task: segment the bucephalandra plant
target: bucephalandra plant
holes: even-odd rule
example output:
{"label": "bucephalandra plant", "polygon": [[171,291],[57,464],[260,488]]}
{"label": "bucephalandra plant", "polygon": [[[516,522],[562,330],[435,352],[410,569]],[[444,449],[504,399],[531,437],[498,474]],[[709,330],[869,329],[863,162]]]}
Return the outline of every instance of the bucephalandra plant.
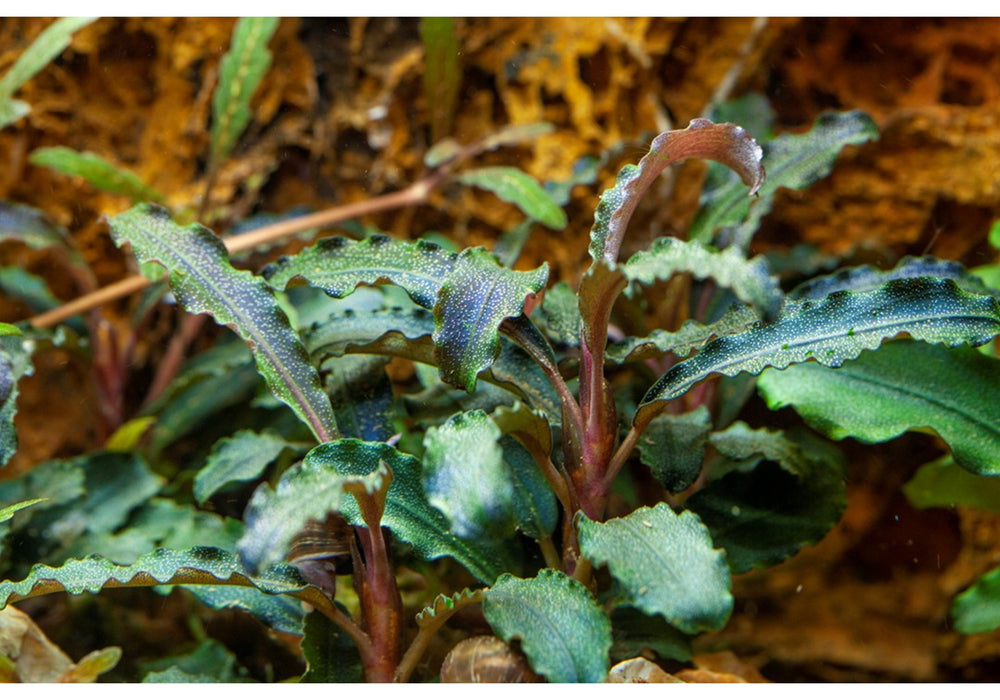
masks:
{"label": "bucephalandra plant", "polygon": [[[514,269],[485,247],[454,250],[426,240],[397,240],[373,231],[359,237],[333,236],[269,264],[258,274],[232,266],[225,244],[205,225],[180,225],[165,208],[146,202],[108,220],[115,243],[166,269],[174,298],[190,313],[209,315],[238,336],[195,359],[143,418],[152,441],[89,457],[86,473],[69,460],[36,467],[35,480],[0,481],[0,527],[51,532],[88,479],[104,475],[104,490],[131,494],[129,511],[100,509],[68,545],[38,543],[39,559],[63,556],[63,565],[36,564],[20,581],[0,583],[0,605],[56,591],[77,593],[121,586],[184,585],[208,605],[245,608],[276,629],[302,635],[307,681],[408,681],[455,612],[477,605],[496,637],[519,648],[501,656],[552,682],[604,681],[613,663],[652,649],[663,658],[686,661],[696,635],[724,626],[733,608],[730,575],[777,563],[826,534],[844,508],[843,457],[835,446],[804,426],[783,430],[753,427],[736,418],[755,388],[771,408],[791,405],[821,434],[876,442],[928,427],[948,444],[955,462],[973,475],[1000,474],[1000,408],[974,397],[1000,385],[997,357],[974,349],[1000,334],[999,292],[955,263],[926,257],[904,259],[891,269],[852,267],[785,289],[763,256],[747,257],[750,241],[780,186],[802,188],[824,175],[841,149],[878,135],[867,115],[852,112],[822,116],[810,132],[759,144],[739,126],[702,119],[659,135],[639,164],[625,166],[597,204],[586,271],[577,285],[550,282],[548,268]],[[249,423],[215,443],[193,481],[193,499],[202,505],[236,485],[260,481],[248,498],[242,522],[157,497],[165,479],[148,467],[179,434],[255,391],[258,374],[266,385]],[[666,167],[689,157],[713,160],[737,175],[714,170],[688,238],[664,237],[624,259],[629,222],[640,199]],[[511,170],[453,176],[472,185],[486,177],[492,189],[555,229],[566,223],[552,197]],[[28,370],[22,339],[13,326],[2,338],[3,444],[10,445],[16,380]],[[159,512],[189,523],[187,535],[155,529]],[[412,372],[390,378],[386,367],[402,359]],[[684,320],[672,328],[649,327],[658,315]],[[150,550],[125,561],[136,539]]]}

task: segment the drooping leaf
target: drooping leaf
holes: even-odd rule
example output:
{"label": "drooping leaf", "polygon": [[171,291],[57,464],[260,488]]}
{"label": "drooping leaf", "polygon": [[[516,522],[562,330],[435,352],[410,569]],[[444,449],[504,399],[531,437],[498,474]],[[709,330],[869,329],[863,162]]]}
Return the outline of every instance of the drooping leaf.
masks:
{"label": "drooping leaf", "polygon": [[484,593],[483,613],[497,636],[507,642],[517,638],[534,671],[544,676],[551,683],[602,682],[607,675],[611,642],[611,626],[609,620],[583,585],[559,571],[544,568],[534,579],[520,579],[505,573]]}
{"label": "drooping leaf", "polygon": [[342,630],[331,622],[326,616],[317,611],[313,611],[306,617],[302,645],[302,649],[306,664],[306,671],[300,681],[304,683],[357,683],[362,681],[362,666],[359,653],[356,647]]}
{"label": "drooping leaf", "polygon": [[986,475],[1000,475],[1000,403],[986,399],[1000,392],[1000,361],[968,348],[951,349],[903,340],[884,345],[876,352],[867,353],[836,371],[817,365],[800,365],[781,372],[769,371],[758,380],[759,389],[771,408],[791,405],[811,425],[834,439],[853,437],[866,442],[882,442],[914,429],[932,429],[951,447],[955,462],[971,472]]}
{"label": "drooping leaf", "polygon": [[764,170],[761,166],[762,148],[740,127],[730,123],[715,124],[706,119],[694,119],[686,129],[663,132],[653,140],[649,153],[636,165],[627,165],[619,172],[615,186],[603,193],[595,214],[595,222],[591,231],[590,255],[595,262],[602,259],[611,264],[616,262],[626,228],[640,198],[665,168],[672,163],[689,158],[703,158],[718,161],[735,171],[754,194],[764,183]]}
{"label": "drooping leaf", "polygon": [[911,504],[916,508],[955,508],[959,506],[974,508],[985,511],[1000,512],[1000,480],[989,476],[980,476],[958,466],[955,462],[951,454],[921,466],[913,477],[904,485],[902,490]]}
{"label": "drooping leaf", "polygon": [[859,110],[841,113],[825,113],[818,118],[809,132],[799,135],[785,134],[764,145],[763,166],[767,173],[767,181],[759,189],[751,208],[751,200],[745,196],[745,188],[733,180],[704,193],[700,211],[688,232],[689,239],[709,243],[720,228],[740,225],[728,236],[740,249],[746,249],[761,220],[771,209],[778,188],[803,189],[828,174],[837,156],[845,146],[862,144],[878,137],[878,128],[870,117]]}
{"label": "drooping leaf", "polygon": [[1000,627],[1000,566],[979,578],[972,586],[955,598],[951,610],[951,616],[956,630],[964,634],[972,634],[992,632]]}
{"label": "drooping leaf", "polygon": [[580,514],[576,517],[581,554],[598,566],[605,564],[621,588],[624,602],[648,614],[658,614],[682,632],[695,633],[720,628],[728,619],[733,607],[729,575],[722,552],[714,548],[708,529],[693,512],[686,511],[678,515],[664,502],[652,508],[643,507],[622,518],[615,518],[603,523],[592,521]]}
{"label": "drooping leaf", "polygon": [[0,130],[31,111],[28,105],[20,101],[12,100],[11,96],[25,83],[63,52],[69,44],[73,33],[96,20],[98,18],[73,18],[68,17],[58,19],[48,26],[18,58],[14,65],[10,67],[0,80]]}
{"label": "drooping leaf", "polygon": [[660,411],[656,404],[680,396],[696,384],[713,374],[732,376],[742,372],[758,374],[768,367],[782,368],[811,360],[829,367],[836,367],[900,333],[907,333],[916,339],[953,346],[965,343],[980,344],[1000,333],[1000,302],[992,296],[965,292],[952,280],[918,277],[889,280],[871,291],[857,292],[838,291],[819,301],[788,302],[779,320],[772,323],[757,323],[741,333],[713,340],[695,356],[674,366],[651,387],[641,403],[635,419],[637,425],[643,425]]}
{"label": "drooping leaf", "polygon": [[278,18],[252,17],[239,18],[234,26],[230,49],[222,58],[219,65],[219,80],[213,98],[213,112],[210,159],[216,165],[230,153],[236,141],[251,119],[250,101],[260,82],[270,65],[272,57],[267,46],[278,25]]}
{"label": "drooping leaf", "polygon": [[706,406],[700,406],[696,410],[683,414],[662,414],[652,421],[643,433],[637,445],[642,461],[670,493],[677,493],[683,491],[693,484],[701,470],[708,437],[711,427],[711,417]]}
{"label": "drooping leaf", "polygon": [[357,286],[387,283],[404,288],[415,303],[425,308],[433,308],[439,289],[454,266],[457,256],[432,243],[420,240],[413,242],[396,240],[377,233],[358,242],[338,236],[323,239],[293,256],[282,257],[262,271],[263,276],[278,289],[284,289],[293,279],[300,278],[312,285],[319,287],[335,298],[342,298],[352,293]]}
{"label": "drooping leaf", "polygon": [[478,373],[492,364],[500,352],[499,328],[504,319],[521,314],[527,298],[540,292],[547,281],[548,267],[544,265],[530,272],[513,271],[500,266],[493,255],[480,247],[464,250],[455,261],[455,267],[439,291],[434,310],[435,332],[433,337],[438,368],[444,381],[471,393],[475,388]]}
{"label": "drooping leaf", "polygon": [[89,152],[80,152],[67,147],[57,146],[37,149],[33,151],[29,159],[32,164],[49,168],[65,175],[81,177],[97,189],[104,191],[129,197],[135,203],[145,201],[164,202],[164,195],[146,184],[132,172],[114,165],[95,153]]}
{"label": "drooping leaf", "polygon": [[459,62],[460,50],[453,17],[423,17],[420,22],[420,32],[425,54],[423,77],[424,91],[431,117],[430,119],[432,140],[438,142],[450,133],[461,82],[461,72]]}
{"label": "drooping leaf", "polygon": [[556,230],[564,229],[568,222],[565,211],[557,204],[536,179],[516,167],[494,166],[462,172],[455,178],[461,183],[490,191],[502,200],[514,204],[528,217]]}
{"label": "drooping leaf", "polygon": [[130,243],[137,256],[144,261],[154,260],[165,266],[170,273],[171,287],[180,302],[192,313],[210,313],[218,323],[231,326],[250,346],[260,372],[274,396],[289,406],[310,428],[319,441],[324,442],[335,438],[338,434],[332,407],[322,388],[317,372],[310,364],[297,334],[292,330],[267,285],[249,272],[235,270],[228,261],[224,244],[208,229],[196,224],[186,227],[178,226],[161,207],[146,204],[134,207],[110,220],[112,236],[118,245]]}
{"label": "drooping leaf", "polygon": [[242,430],[232,436],[216,443],[207,459],[205,464],[196,475],[194,481],[194,491],[195,499],[202,504],[221,489],[234,482],[251,480],[260,476],[266,467],[276,459],[286,449],[301,450],[303,446],[291,443],[272,431],[256,432],[249,430]]}
{"label": "drooping leaf", "polygon": [[504,539],[514,532],[513,488],[504,464],[502,450],[499,444],[501,431],[483,410],[453,415],[448,421],[427,431],[424,438],[423,479],[428,501],[448,518],[452,529],[460,537],[470,539],[485,537],[489,539]]}
{"label": "drooping leaf", "polygon": [[718,251],[697,241],[684,241],[671,237],[663,237],[654,241],[650,249],[636,253],[621,267],[630,282],[645,284],[668,279],[678,272],[687,272],[699,279],[711,278],[722,287],[732,290],[737,298],[754,306],[759,315],[767,319],[773,319],[781,308],[783,297],[777,278],[771,275],[765,258],[760,255],[748,261],[738,249],[730,248]]}

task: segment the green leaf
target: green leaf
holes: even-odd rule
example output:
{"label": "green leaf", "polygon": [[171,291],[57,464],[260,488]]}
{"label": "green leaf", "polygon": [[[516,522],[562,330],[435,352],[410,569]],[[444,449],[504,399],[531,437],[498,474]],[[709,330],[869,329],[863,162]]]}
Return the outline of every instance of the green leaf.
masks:
{"label": "green leaf", "polygon": [[485,537],[489,539],[502,539],[511,536],[515,528],[513,513],[513,488],[504,464],[502,450],[499,444],[501,430],[482,410],[454,415],[441,425],[428,429],[424,438],[423,479],[428,501],[448,518],[452,529],[459,537],[470,539]]}
{"label": "green leaf", "polygon": [[133,564],[126,566],[115,564],[102,557],[92,556],[82,559],[72,559],[57,567],[35,564],[25,579],[17,582],[6,581],[0,582],[0,607],[31,597],[63,591],[75,595],[86,592],[95,593],[105,588],[152,586],[167,584],[192,584],[196,582],[210,585],[227,584],[253,587],[270,594],[291,594],[300,592],[308,586],[292,566],[281,566],[270,569],[257,576],[248,575],[233,553],[209,547],[196,547],[183,551],[159,549],[142,557]]}
{"label": "green leaf", "polygon": [[692,319],[685,321],[678,330],[672,332],[656,329],[644,337],[629,337],[610,343],[607,348],[606,357],[615,363],[636,362],[655,357],[671,352],[678,357],[685,357],[714,338],[734,334],[744,330],[759,320],[758,316],[749,306],[738,304],[732,307],[717,320],[708,324],[703,324]]}
{"label": "green leaf", "polygon": [[528,536],[537,540],[551,535],[557,524],[559,513],[557,502],[550,486],[541,473],[531,454],[515,439],[505,436],[500,441],[503,452],[503,458],[513,490],[513,511],[518,529]]}
{"label": "green leaf", "polygon": [[33,501],[39,505],[34,509],[17,517],[15,524],[23,518],[34,517],[37,512],[51,508],[75,499],[84,493],[84,474],[81,466],[86,460],[53,460],[37,465],[27,472],[0,482],[0,502],[15,503]]}
{"label": "green leaf", "polygon": [[306,665],[306,671],[300,680],[304,683],[359,683],[363,680],[360,656],[356,647],[343,631],[319,611],[313,611],[305,619],[305,625],[302,643],[302,650]]}
{"label": "green leaf", "polygon": [[[790,473],[799,476],[807,475],[817,456],[811,451],[816,447],[810,443],[809,447],[788,437],[785,432],[766,429],[752,429],[745,422],[737,421],[722,431],[712,433],[709,439],[710,444],[721,455],[731,462],[731,467],[745,471],[754,468],[762,459],[774,462]],[[713,468],[713,476],[720,476],[719,472]]]}
{"label": "green leaf", "polygon": [[0,202],[0,241],[15,240],[35,249],[54,247],[72,251],[69,234],[65,228],[51,221],[44,212],[26,205],[9,202]]}
{"label": "green leaf", "polygon": [[621,268],[632,283],[650,284],[656,281],[668,280],[677,272],[687,272],[699,279],[711,278],[722,287],[732,290],[738,299],[754,306],[760,316],[771,320],[777,315],[782,305],[783,297],[777,278],[770,275],[766,259],[760,255],[748,261],[738,249],[730,248],[723,251],[718,251],[697,241],[684,241],[670,237],[663,237],[654,241],[650,249],[636,253]]}
{"label": "green leaf", "polygon": [[0,522],[4,522],[10,520],[16,512],[46,500],[46,498],[33,498],[0,508]]}
{"label": "green leaf", "polygon": [[764,184],[764,171],[760,164],[762,151],[755,141],[740,127],[729,123],[715,124],[706,119],[694,119],[686,129],[669,131],[660,134],[652,143],[649,153],[636,165],[626,165],[619,173],[614,187],[604,192],[595,213],[595,221],[591,231],[590,255],[595,262],[602,259],[611,264],[616,262],[628,223],[641,197],[666,167],[675,162],[689,158],[703,158],[718,161],[735,171],[754,194]]}
{"label": "green leaf", "polygon": [[396,432],[393,420],[397,412],[392,382],[386,371],[390,358],[361,355],[339,358],[320,367],[326,393],[330,398],[336,415],[339,429],[345,437],[354,437],[368,441],[386,441]]}
{"label": "green leaf", "polygon": [[556,230],[561,230],[566,227],[568,220],[565,212],[533,177],[515,167],[496,166],[476,169],[461,173],[455,178],[461,183],[490,191],[502,200],[514,204],[528,217]]}
{"label": "green leaf", "polygon": [[951,610],[951,615],[954,621],[955,629],[962,634],[972,634],[992,632],[1000,627],[1000,567],[992,570],[980,578],[968,589],[956,597]]}
{"label": "green leaf", "polygon": [[236,656],[217,640],[205,639],[193,649],[182,654],[166,657],[142,664],[147,672],[143,679],[142,683],[224,683],[236,680]]}
{"label": "green leaf", "polygon": [[194,586],[182,586],[203,604],[217,610],[232,609],[242,610],[249,613],[276,631],[296,635],[302,635],[305,613],[300,602],[285,596],[271,595],[253,588],[230,586],[198,585]]}
{"label": "green leaf", "polygon": [[[715,544],[725,549],[727,562],[734,575],[754,568],[774,565],[799,551],[803,546],[817,542],[838,522],[846,504],[843,458],[833,448],[814,437],[810,439],[800,436],[798,445],[785,438],[790,445],[781,451],[785,454],[800,450],[798,457],[807,459],[808,463],[797,466],[804,472],[793,472],[779,462],[765,461],[749,471],[733,471],[713,481],[686,501],[686,506],[698,514],[710,531]],[[752,449],[739,454],[752,455]]]}
{"label": "green leaf", "polygon": [[552,341],[564,346],[575,347],[579,346],[582,333],[582,319],[576,293],[567,282],[558,282],[545,292],[540,310],[545,332]]}
{"label": "green leaf", "polygon": [[89,152],[79,152],[63,146],[35,149],[29,159],[32,164],[49,168],[65,175],[81,177],[97,189],[131,198],[134,203],[147,200],[158,202],[164,202],[164,196],[153,188],[148,186],[132,172],[114,165],[95,153]]}
{"label": "green leaf", "polygon": [[461,82],[461,71],[459,63],[460,51],[453,18],[447,17],[423,17],[420,22],[420,33],[425,55],[423,76],[424,92],[431,117],[430,120],[432,139],[436,143],[450,133]]}
{"label": "green leaf", "polygon": [[541,291],[547,281],[548,267],[544,265],[530,272],[518,272],[501,267],[492,254],[481,248],[466,249],[455,262],[455,267],[441,288],[434,308],[435,330],[433,337],[437,362],[443,380],[470,393],[475,389],[477,375],[492,364],[500,352],[499,325],[507,318],[521,314],[527,298]]}
{"label": "green leaf", "polygon": [[282,257],[262,271],[263,276],[279,290],[286,288],[291,281],[298,278],[322,289],[335,298],[342,298],[352,293],[357,286],[389,283],[403,288],[416,303],[425,308],[433,308],[440,287],[455,265],[456,255],[426,241],[398,241],[384,235],[376,234],[357,242],[338,236],[323,239],[293,256]]}
{"label": "green leaf", "polygon": [[34,346],[33,341],[27,340],[19,335],[6,335],[0,335],[0,467],[6,464],[16,452],[18,447],[18,438],[14,420],[17,410],[18,384],[21,378],[32,374],[31,352]]}
{"label": "green leaf", "polygon": [[1000,513],[1000,481],[992,477],[974,474],[956,464],[952,455],[947,455],[939,459],[921,466],[916,473],[903,487],[903,491],[914,508],[955,508],[959,506]]}
{"label": "green leaf", "polygon": [[504,573],[491,588],[484,592],[483,613],[497,636],[507,642],[517,638],[533,669],[552,683],[596,683],[605,680],[609,666],[608,656],[611,643],[611,623],[583,585],[559,571],[544,568],[534,579],[520,579]]}
{"label": "green leaf", "polygon": [[211,162],[216,166],[230,153],[237,139],[246,127],[252,117],[249,107],[250,101],[260,82],[270,65],[272,58],[267,46],[278,25],[278,18],[245,17],[238,19],[234,27],[230,49],[221,59],[219,67],[219,81],[213,97],[213,117],[211,133]]}
{"label": "green leaf", "polygon": [[809,132],[797,135],[785,134],[764,145],[763,166],[767,173],[767,182],[761,186],[753,203],[744,194],[745,188],[733,180],[705,193],[702,198],[702,207],[688,231],[688,238],[706,243],[711,241],[720,228],[739,225],[729,238],[741,249],[745,249],[764,216],[771,210],[775,195],[779,188],[802,189],[817,181],[829,173],[839,153],[845,146],[862,144],[878,137],[878,128],[872,119],[860,110],[841,113],[825,113],[818,118]]}
{"label": "green leaf", "polygon": [[680,493],[693,484],[701,471],[709,433],[712,427],[708,407],[700,406],[696,410],[679,415],[663,414],[654,419],[643,433],[637,444],[642,463],[649,467],[653,475],[670,493]]}
{"label": "green leaf", "polygon": [[210,313],[218,323],[229,325],[249,344],[257,362],[258,369],[274,396],[289,406],[311,429],[319,441],[325,442],[338,436],[332,407],[322,388],[317,372],[310,364],[297,334],[293,331],[270,290],[262,280],[248,272],[236,270],[229,264],[223,242],[208,229],[196,224],[186,227],[178,226],[162,208],[148,204],[137,206],[110,220],[112,236],[119,246],[130,242],[137,256],[144,261],[154,260],[168,268],[172,290],[187,310],[193,313]]}
{"label": "green leaf", "polygon": [[812,426],[834,439],[853,437],[866,442],[883,442],[913,429],[931,429],[949,444],[957,464],[977,474],[1000,475],[1000,404],[987,398],[1000,395],[1000,361],[968,348],[947,349],[937,346],[901,340],[885,345],[876,352],[867,353],[835,372],[818,365],[800,365],[781,372],[769,371],[758,379],[759,389],[772,410],[790,404]]}
{"label": "green leaf", "polygon": [[251,480],[259,477],[267,466],[275,460],[286,449],[301,450],[302,446],[291,443],[272,431],[257,433],[250,430],[241,430],[232,436],[216,443],[206,461],[205,466],[200,469],[194,480],[194,494],[197,501],[202,504],[221,489],[234,482]]}
{"label": "green leaf", "polygon": [[856,292],[838,291],[819,301],[788,302],[780,318],[772,323],[757,323],[742,332],[712,341],[697,355],[675,365],[650,388],[636,413],[635,424],[644,425],[662,409],[655,404],[679,397],[712,374],[731,376],[744,372],[758,374],[768,367],[784,368],[791,364],[813,360],[825,366],[836,367],[870,349],[877,347],[885,340],[904,332],[919,340],[951,345],[984,343],[1000,332],[1000,302],[992,296],[964,292],[953,280],[918,277],[889,280],[872,291]]}
{"label": "green leaf", "polygon": [[19,57],[15,63],[0,80],[0,129],[27,114],[29,109],[26,103],[8,100],[18,89],[63,52],[69,44],[73,33],[96,20],[98,18],[60,18],[49,25]]}
{"label": "green leaf", "polygon": [[611,614],[613,633],[613,642],[611,653],[613,659],[625,659],[642,655],[645,650],[651,650],[661,657],[684,662],[691,661],[693,656],[691,638],[670,625],[659,615],[647,615],[630,606],[623,605],[615,608]]}
{"label": "green leaf", "polygon": [[598,566],[605,565],[621,587],[624,601],[647,614],[659,614],[680,631],[692,634],[722,627],[730,615],[733,605],[729,574],[721,550],[715,550],[708,530],[695,514],[687,511],[678,515],[664,502],[652,508],[642,507],[627,516],[598,523],[578,513],[577,524],[581,554]]}

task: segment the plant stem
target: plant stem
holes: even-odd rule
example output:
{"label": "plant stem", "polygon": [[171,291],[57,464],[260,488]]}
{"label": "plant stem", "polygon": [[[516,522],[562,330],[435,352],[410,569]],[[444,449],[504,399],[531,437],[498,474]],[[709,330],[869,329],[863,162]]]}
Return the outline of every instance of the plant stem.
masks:
{"label": "plant stem", "polygon": [[365,553],[364,574],[355,580],[360,584],[357,588],[368,633],[371,639],[370,649],[361,655],[367,682],[392,682],[400,659],[402,630],[402,603],[383,530],[380,523],[384,502],[371,494],[354,494],[368,528],[357,528]]}
{"label": "plant stem", "polygon": [[563,565],[562,560],[550,536],[546,536],[537,540],[547,567],[561,571]]}
{"label": "plant stem", "polygon": [[604,486],[609,493],[615,479],[634,448],[641,434],[642,431],[633,426],[617,449],[609,463],[608,468],[604,477]]}

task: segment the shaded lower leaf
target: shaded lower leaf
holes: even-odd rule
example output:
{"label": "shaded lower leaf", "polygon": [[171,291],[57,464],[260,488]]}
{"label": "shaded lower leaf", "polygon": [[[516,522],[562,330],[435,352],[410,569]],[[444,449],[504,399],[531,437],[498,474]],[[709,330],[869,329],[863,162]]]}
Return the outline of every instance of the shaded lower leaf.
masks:
{"label": "shaded lower leaf", "polygon": [[197,473],[194,480],[194,491],[195,499],[202,504],[216,492],[234,482],[251,480],[260,476],[268,465],[276,459],[285,449],[302,450],[303,446],[288,442],[274,431],[255,432],[248,430],[241,430],[231,437],[221,440],[215,444],[203,467]]}
{"label": "shaded lower leaf", "polygon": [[303,621],[305,614],[302,604],[295,600],[286,596],[270,595],[252,588],[229,586],[198,585],[200,586],[183,586],[202,603],[215,609],[239,609],[249,613],[276,631],[297,635],[303,634]]}
{"label": "shaded lower leaf", "polygon": [[597,566],[605,565],[620,586],[627,603],[648,614],[659,614],[682,632],[695,633],[720,628],[728,619],[733,607],[729,574],[721,551],[714,548],[708,529],[693,512],[686,511],[678,515],[664,502],[652,508],[642,507],[627,516],[598,523],[578,513],[577,524],[581,553]]}
{"label": "shaded lower leaf", "polygon": [[964,634],[971,634],[991,632],[1000,628],[1000,567],[992,570],[980,578],[968,589],[955,598],[951,610],[956,630]]}
{"label": "shaded lower leaf", "polygon": [[969,507],[987,511],[1000,512],[1000,480],[993,477],[974,474],[956,464],[952,455],[947,455],[936,461],[922,465],[915,474],[903,487],[903,491],[912,505],[917,508],[944,508]]}
{"label": "shaded lower leaf", "polygon": [[306,615],[302,643],[302,650],[306,663],[306,671],[300,680],[304,683],[357,683],[363,680],[360,656],[356,647],[343,631],[317,610]]}
{"label": "shaded lower leaf", "polygon": [[988,475],[1000,474],[1000,403],[985,398],[1000,395],[1000,361],[968,348],[951,349],[901,339],[867,354],[835,371],[815,364],[795,366],[783,371],[768,371],[757,381],[760,391],[772,409],[790,405],[811,425],[834,439],[853,437],[866,442],[883,442],[910,430],[931,429],[950,445],[956,462],[974,473]]}
{"label": "shaded lower leaf", "polygon": [[557,524],[559,513],[556,499],[551,487],[541,473],[531,454],[516,440],[505,435],[500,441],[503,452],[503,458],[513,491],[513,513],[518,529],[529,537],[539,539],[551,535]]}
{"label": "shaded lower leaf", "polygon": [[219,642],[212,639],[206,639],[192,650],[184,654],[171,656],[143,664],[147,671],[143,678],[143,683],[223,683],[235,681],[237,676],[235,655]]}
{"label": "shaded lower leaf", "polygon": [[611,653],[613,659],[627,659],[641,654],[646,650],[651,650],[661,657],[682,661],[690,661],[693,655],[691,638],[666,622],[661,615],[648,615],[630,606],[618,606],[610,613],[613,629],[613,642]]}
{"label": "shaded lower leaf", "polygon": [[701,406],[696,410],[683,414],[663,414],[654,419],[643,433],[637,444],[642,462],[649,467],[653,475],[670,493],[679,493],[689,487],[700,474],[712,419],[706,406]]}
{"label": "shaded lower leaf", "polygon": [[507,642],[517,638],[534,671],[546,677],[550,683],[600,682],[605,679],[609,665],[609,650],[612,642],[610,621],[582,584],[558,571],[544,568],[534,579],[520,579],[505,573],[484,594],[483,613],[497,636]]}

